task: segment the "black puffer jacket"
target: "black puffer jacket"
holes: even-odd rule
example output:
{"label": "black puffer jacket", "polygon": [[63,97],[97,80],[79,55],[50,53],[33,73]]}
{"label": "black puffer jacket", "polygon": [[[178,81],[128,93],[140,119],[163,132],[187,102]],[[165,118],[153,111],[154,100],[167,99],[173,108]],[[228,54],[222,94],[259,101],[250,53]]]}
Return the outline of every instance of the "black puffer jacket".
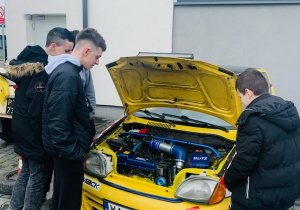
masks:
{"label": "black puffer jacket", "polygon": [[43,114],[43,127],[42,138],[44,147],[47,152],[53,156],[71,160],[76,160],[82,158],[89,149],[95,133],[94,122],[90,120],[88,107],[86,102],[82,83],[79,72],[82,68],[68,62],[66,62],[56,67],[54,71],[50,75],[44,101]]}
{"label": "black puffer jacket", "polygon": [[291,206],[300,195],[300,134],[299,130],[300,122],[297,110],[292,102],[286,101],[279,97],[266,94],[253,100],[237,120],[238,132],[236,144],[236,149],[237,153],[225,175],[224,183],[232,193],[232,201],[241,207],[237,209],[270,209],[275,210],[286,209]]}
{"label": "black puffer jacket", "polygon": [[47,63],[48,54],[39,46],[28,46],[18,55],[17,59],[13,59],[6,67],[7,72],[18,87],[15,91],[14,108],[12,119],[12,129],[14,141],[14,146],[15,152],[21,156],[29,159],[40,160],[48,159],[49,157],[45,152],[43,148],[41,139],[42,111],[43,102],[48,76],[44,68]]}

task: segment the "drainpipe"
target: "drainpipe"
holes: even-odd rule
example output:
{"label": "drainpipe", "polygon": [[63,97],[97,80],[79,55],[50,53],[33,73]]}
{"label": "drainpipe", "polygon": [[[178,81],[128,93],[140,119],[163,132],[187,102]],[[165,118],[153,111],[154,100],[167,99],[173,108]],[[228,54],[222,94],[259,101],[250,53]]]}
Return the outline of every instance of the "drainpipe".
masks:
{"label": "drainpipe", "polygon": [[88,27],[88,23],[87,10],[87,0],[82,0],[82,4],[83,16],[83,29]]}

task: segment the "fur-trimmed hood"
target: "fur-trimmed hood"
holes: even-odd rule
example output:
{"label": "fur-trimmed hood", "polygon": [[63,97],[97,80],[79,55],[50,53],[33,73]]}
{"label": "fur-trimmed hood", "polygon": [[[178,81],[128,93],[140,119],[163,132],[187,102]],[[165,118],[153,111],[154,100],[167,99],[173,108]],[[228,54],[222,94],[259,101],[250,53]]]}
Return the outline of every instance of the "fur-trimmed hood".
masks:
{"label": "fur-trimmed hood", "polygon": [[39,73],[45,70],[45,65],[47,65],[48,61],[48,56],[46,52],[40,46],[36,45],[37,46],[29,46],[25,47],[23,51],[18,55],[17,59],[15,59],[11,60],[7,65],[6,63],[6,70],[10,77],[12,81],[16,82],[22,78],[25,77],[33,75],[35,73]]}
{"label": "fur-trimmed hood", "polygon": [[40,72],[45,70],[44,64],[39,62],[35,63],[25,63],[18,65],[14,65],[6,64],[6,70],[8,74],[9,74],[13,81],[16,79],[18,80],[19,79],[26,76],[30,76],[35,73],[40,73]]}

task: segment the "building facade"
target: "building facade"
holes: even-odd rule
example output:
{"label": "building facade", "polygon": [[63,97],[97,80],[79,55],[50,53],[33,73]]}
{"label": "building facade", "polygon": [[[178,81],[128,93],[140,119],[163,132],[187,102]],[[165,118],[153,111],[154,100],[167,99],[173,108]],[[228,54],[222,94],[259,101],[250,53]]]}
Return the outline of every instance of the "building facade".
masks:
{"label": "building facade", "polygon": [[44,45],[47,31],[56,26],[66,27],[70,30],[92,27],[97,29],[103,36],[107,42],[108,48],[101,59],[100,64],[92,70],[96,91],[97,104],[118,106],[122,105],[104,65],[123,56],[133,56],[141,52],[160,52],[193,53],[195,58],[218,65],[232,65],[265,68],[269,72],[276,94],[295,102],[296,106],[300,109],[300,97],[297,97],[297,80],[300,76],[300,72],[297,68],[300,64],[298,47],[300,43],[300,0],[259,0],[255,1],[237,0],[118,0],[55,0],[51,1],[39,0],[10,0],[5,2],[6,12],[6,30],[8,50],[8,59],[14,58],[27,45]]}

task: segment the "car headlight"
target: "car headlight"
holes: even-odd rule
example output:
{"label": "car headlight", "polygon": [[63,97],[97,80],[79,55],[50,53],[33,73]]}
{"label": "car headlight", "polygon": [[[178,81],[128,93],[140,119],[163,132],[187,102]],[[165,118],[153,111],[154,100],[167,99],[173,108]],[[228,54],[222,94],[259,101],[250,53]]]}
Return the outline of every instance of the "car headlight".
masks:
{"label": "car headlight", "polygon": [[93,175],[97,177],[106,177],[108,173],[110,173],[113,169],[112,164],[113,166],[113,164],[111,160],[111,156],[106,155],[102,153],[102,150],[98,151],[100,152],[89,152],[86,157],[84,161],[84,168],[85,172],[91,175]]}
{"label": "car headlight", "polygon": [[226,192],[225,193],[225,188],[221,183],[220,185],[219,180],[218,180],[214,178],[206,176],[193,175],[186,179],[180,184],[176,190],[175,195],[175,197],[180,198],[186,201],[194,203],[207,204],[214,204],[219,202],[223,200],[225,196]]}

